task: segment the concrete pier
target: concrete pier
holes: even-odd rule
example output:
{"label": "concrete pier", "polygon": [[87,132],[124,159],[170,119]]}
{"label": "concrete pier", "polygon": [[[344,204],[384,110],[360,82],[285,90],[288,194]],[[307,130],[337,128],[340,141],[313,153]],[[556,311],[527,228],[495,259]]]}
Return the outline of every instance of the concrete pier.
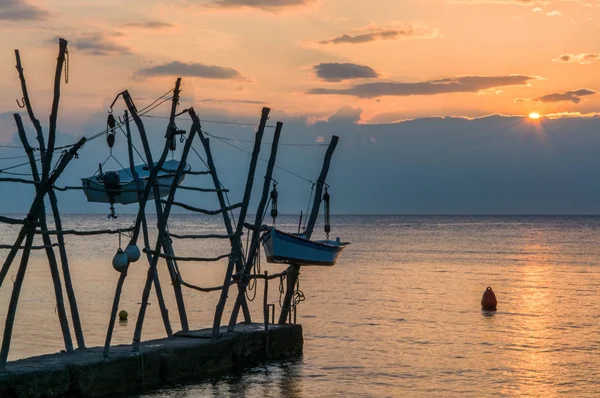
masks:
{"label": "concrete pier", "polygon": [[227,327],[221,328],[222,336],[215,340],[210,338],[212,330],[208,329],[179,333],[170,338],[147,341],[140,344],[140,353],[133,354],[129,345],[112,347],[108,360],[103,357],[101,347],[78,350],[72,353],[61,353],[38,356],[7,363],[6,372],[0,373],[0,398],[25,397],[63,397],[67,396],[98,397],[135,393],[175,383],[200,380],[204,378],[223,374],[259,363],[265,359],[284,359],[301,355],[303,347],[302,325],[269,325],[269,331],[264,331],[264,324],[238,324],[234,333],[227,333]]}

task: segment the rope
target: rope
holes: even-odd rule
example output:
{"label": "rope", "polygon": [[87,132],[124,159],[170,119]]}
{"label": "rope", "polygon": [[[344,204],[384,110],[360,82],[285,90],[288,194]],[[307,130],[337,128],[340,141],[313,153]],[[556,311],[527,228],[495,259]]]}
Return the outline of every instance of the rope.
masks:
{"label": "rope", "polygon": [[[18,149],[24,149],[20,146],[3,145],[0,145],[1,148]],[[34,150],[38,150],[38,148],[33,148]]]}
{"label": "rope", "polygon": [[[204,132],[208,135],[214,138],[229,141],[239,142],[246,143],[254,143],[254,141],[250,140],[243,140],[234,138],[219,136],[213,134],[208,132]],[[291,143],[280,143],[279,146],[288,146],[311,147],[320,147],[327,146],[330,144],[311,144]],[[263,142],[260,144],[265,145],[272,145],[272,143],[270,142]]]}
{"label": "rope", "polygon": [[[203,131],[203,132],[220,141],[223,143],[233,147],[234,148],[247,154],[252,155],[251,152],[247,151],[232,144],[231,143],[216,136],[212,135],[205,131]],[[313,181],[301,176],[293,171],[289,170],[277,165],[273,166],[279,169],[307,182],[314,184],[314,182]],[[263,158],[259,157],[257,158],[264,162],[268,162],[269,161]]]}
{"label": "rope", "polygon": [[[145,165],[147,165],[147,164],[145,160],[140,153],[133,143],[131,144],[134,150],[140,158]],[[120,125],[118,126],[124,136],[127,137],[127,135],[126,133],[122,127],[122,125]]]}
{"label": "rope", "polygon": [[311,191],[308,201],[307,206],[306,213],[305,213],[306,215],[303,226],[303,230],[305,230],[306,229],[307,221],[309,217],[308,215],[309,215],[308,211],[309,211],[311,200],[313,196],[314,190],[316,183],[313,182],[312,184]]}
{"label": "rope", "polygon": [[[223,124],[241,126],[256,127],[259,125],[257,124],[246,123],[238,122],[224,121],[214,120],[202,120],[202,123]],[[144,115],[144,117],[151,118],[169,119],[171,118],[167,116],[151,115]],[[272,125],[265,125],[266,128],[273,128],[276,126]]]}

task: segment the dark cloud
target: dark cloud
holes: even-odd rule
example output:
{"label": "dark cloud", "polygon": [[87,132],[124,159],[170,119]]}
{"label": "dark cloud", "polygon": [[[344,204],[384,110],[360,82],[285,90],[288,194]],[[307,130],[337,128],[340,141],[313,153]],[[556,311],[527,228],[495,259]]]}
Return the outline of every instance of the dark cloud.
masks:
{"label": "dark cloud", "polygon": [[310,94],[326,94],[349,95],[364,98],[370,98],[384,96],[436,95],[437,94],[456,93],[477,92],[483,90],[507,86],[527,85],[529,81],[538,79],[540,77],[519,75],[508,75],[506,76],[466,76],[454,78],[449,78],[431,81],[412,83],[388,82],[379,82],[359,84],[345,89],[334,89],[318,88],[307,91]]}
{"label": "dark cloud", "polygon": [[321,63],[312,67],[318,77],[326,81],[333,82],[337,82],[348,79],[367,78],[376,78],[380,76],[375,70],[368,66],[350,63]]}
{"label": "dark cloud", "polygon": [[567,101],[578,104],[577,103],[581,102],[583,96],[587,96],[595,94],[596,92],[592,90],[585,88],[569,91],[562,93],[558,93],[550,94],[540,97],[534,99],[534,100],[546,103],[551,102],[558,102]]}
{"label": "dark cloud", "polygon": [[206,65],[199,63],[185,63],[174,61],[166,64],[148,68],[139,69],[135,74],[137,77],[152,76],[186,76],[210,79],[244,79],[240,72],[232,68],[217,66]]}
{"label": "dark cloud", "polygon": [[175,25],[167,22],[159,21],[148,21],[144,22],[133,22],[127,23],[122,26],[127,27],[136,28],[153,29],[164,29],[174,27]]}
{"label": "dark cloud", "polygon": [[417,29],[413,27],[408,27],[406,28],[378,28],[358,34],[353,35],[345,34],[331,39],[319,41],[320,44],[357,44],[383,40],[395,40],[395,39],[412,37],[416,38],[433,37],[437,34],[434,30],[426,29]]}
{"label": "dark cloud", "polygon": [[47,18],[50,13],[38,7],[31,5],[27,2],[22,0],[0,0],[0,20],[24,21],[25,20],[39,20]]}
{"label": "dark cloud", "polygon": [[214,0],[207,4],[215,7],[228,8],[255,8],[273,12],[286,8],[292,7],[303,6],[314,2],[314,0]]}
{"label": "dark cloud", "polygon": [[102,33],[86,33],[88,34],[83,34],[71,41],[70,44],[76,49],[87,53],[91,55],[98,56],[118,55],[125,54],[130,54],[131,50],[126,46],[120,44],[111,39],[110,36],[119,36],[117,35],[110,35]]}
{"label": "dark cloud", "polygon": [[526,100],[523,98],[515,98],[513,102],[516,103],[524,103]]}
{"label": "dark cloud", "polygon": [[600,60],[600,53],[588,53],[574,54],[566,53],[568,54],[563,54],[553,60],[554,62],[563,63],[570,63],[589,64]]}

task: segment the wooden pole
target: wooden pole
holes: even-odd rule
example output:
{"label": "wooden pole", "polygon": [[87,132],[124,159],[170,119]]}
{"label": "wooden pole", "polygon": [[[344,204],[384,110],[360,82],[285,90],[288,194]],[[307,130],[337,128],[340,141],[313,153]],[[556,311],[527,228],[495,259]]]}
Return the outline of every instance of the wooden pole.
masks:
{"label": "wooden pole", "polygon": [[[304,234],[307,239],[310,239],[315,225],[322,199],[323,190],[333,154],[338,143],[339,137],[334,135],[331,140],[325,156],[323,165],[318,179],[316,183],[316,189],[311,212],[308,220],[306,229]],[[290,310],[291,302],[295,286],[300,270],[300,264],[291,264],[288,268],[287,283],[287,288],[279,320],[279,324],[285,324]]]}
{"label": "wooden pole", "polygon": [[13,287],[4,329],[2,344],[0,352],[0,370],[4,369],[7,361],[17,305],[31,249],[34,235],[35,237],[36,222],[45,196],[71,160],[77,151],[82,147],[86,140],[85,138],[81,138],[62,158],[48,179],[41,184],[31,205],[25,222],[19,235],[20,237],[23,233],[26,237],[25,247],[23,251],[20,264]]}
{"label": "wooden pole", "polygon": [[[144,243],[144,247],[149,247],[150,244],[145,207],[147,200],[143,198],[143,192],[139,176],[136,171],[133,155],[133,146],[129,119],[127,111],[124,112],[128,150],[128,155],[130,171],[135,182],[138,195],[138,200],[141,210],[136,221],[137,232],[141,224]],[[159,279],[158,274],[156,271],[153,281],[155,288],[160,311],[167,336],[171,337],[173,333],[168,314],[168,310],[165,303],[162,292],[162,288]],[[131,239],[130,244],[136,244],[139,234],[134,233],[135,237]],[[150,254],[146,254],[148,264],[152,264],[152,258]],[[115,296],[114,300],[118,302],[120,298]],[[115,316],[116,318],[116,310],[113,308]]]}
{"label": "wooden pole", "polygon": [[[236,240],[235,244],[232,248],[232,255],[229,262],[225,276],[224,287],[217,305],[213,325],[213,339],[219,336],[220,325],[228,294],[229,288],[228,282],[231,280],[234,264],[236,267],[237,272],[241,272],[243,267],[241,244],[240,236],[241,236],[253,185],[255,171],[264,131],[270,110],[269,108],[263,107],[261,117],[258,129],[255,135],[255,140],[248,173],[245,190],[237,226],[236,231]],[[251,319],[249,311],[247,311],[247,304],[244,296],[242,301],[246,304],[246,310],[244,314],[246,322],[250,323]],[[242,289],[238,285],[238,292]],[[210,167],[213,169],[214,165]]]}
{"label": "wooden pole", "polygon": [[118,280],[112,307],[111,312],[107,334],[105,339],[105,343],[103,353],[104,358],[108,358],[112,336],[114,330],[114,326],[123,285],[127,275],[127,269],[126,269],[120,273],[119,280]]}
{"label": "wooden pole", "polygon": [[[73,346],[65,308],[62,287],[56,257],[53,249],[51,240],[49,234],[44,234],[42,237],[49,263],[56,301],[56,305],[66,351],[73,352]],[[40,177],[36,161],[33,154],[33,150],[29,144],[26,135],[20,115],[14,113],[14,118],[17,125],[19,137],[27,154],[31,168],[33,180],[39,183]],[[48,231],[44,204],[42,201],[39,211],[38,218],[41,231]],[[39,190],[39,185],[36,185],[36,190]]]}
{"label": "wooden pole", "polygon": [[264,289],[263,306],[264,326],[265,334],[265,357],[268,358],[269,354],[269,321],[268,298],[268,271],[264,271],[265,281]]}
{"label": "wooden pole", "polygon": [[67,42],[65,39],[59,38],[59,51],[55,73],[54,84],[54,93],[52,106],[49,121],[49,128],[47,149],[47,153],[45,159],[46,163],[42,162],[43,167],[42,180],[47,179],[50,171],[51,163],[55,145],[58,110],[60,95],[60,81],[61,81],[63,65],[65,61],[65,55],[67,51]]}
{"label": "wooden pole", "polygon": [[[159,252],[162,245],[162,241],[161,237],[165,237],[165,232],[167,227],[167,223],[178,182],[185,169],[188,154],[195,135],[199,129],[197,125],[193,124],[183,150],[180,162],[177,169],[162,216],[158,221],[158,236],[155,248],[155,252]],[[144,317],[150,291],[151,281],[156,271],[156,267],[159,259],[159,255],[154,255],[148,271],[148,274],[142,297],[142,301],[136,325],[133,343],[133,351],[138,353]],[[157,172],[162,167],[170,146],[171,142],[175,137],[170,129],[161,158],[153,170],[154,176],[148,180],[148,184],[154,184]],[[145,195],[146,200],[149,195]]]}
{"label": "wooden pole", "polygon": [[[277,122],[271,147],[271,151],[264,179],[262,195],[257,209],[248,256],[245,261],[245,265],[242,271],[244,276],[248,274],[254,262],[256,255],[260,255],[258,251],[259,247],[260,229],[263,219],[265,208],[269,198],[269,192],[271,185],[273,170],[275,165],[278,146],[283,123]],[[228,330],[230,333],[234,330],[237,320],[242,299],[245,295],[246,287],[240,287],[237,298],[230,318]]]}
{"label": "wooden pole", "polygon": [[[187,331],[189,327],[182,290],[177,278],[177,265],[175,260],[167,259],[166,262],[173,287],[177,305],[182,330]],[[138,114],[132,99],[128,92],[124,91],[123,97],[131,114],[138,128],[149,168],[153,167],[153,160],[144,126]],[[169,123],[167,129],[167,134],[173,133],[176,128],[175,123],[175,115],[180,93],[181,78],[177,78],[173,94]],[[159,236],[158,238],[162,243],[163,252],[174,257],[174,252],[168,230],[165,230],[165,236]],[[158,219],[162,217],[163,211],[158,184],[154,184],[153,188],[155,205]]]}
{"label": "wooden pole", "polygon": [[[53,189],[48,192],[49,198],[57,232],[57,238],[59,245],[59,252],[63,274],[65,281],[65,287],[71,310],[72,319],[78,345],[78,348],[83,349],[85,345],[78,308],[70,273],[64,239],[62,232],[62,223],[55,193]],[[41,125],[39,121],[35,116],[28,94],[28,90],[20,57],[19,51],[15,49],[16,66],[21,84],[23,99],[29,117],[35,129],[43,165],[50,160],[46,151],[44,139]],[[33,152],[28,142],[25,134],[23,134],[25,141],[21,139],[29,156],[32,169],[35,167],[37,173],[37,165],[35,161],[31,162],[33,155],[28,152],[28,148]],[[61,43],[60,47],[65,46],[61,51],[59,48],[59,64],[60,62],[60,54],[66,53],[66,42]],[[60,72],[59,75],[59,81],[55,81],[55,85],[60,85]]]}

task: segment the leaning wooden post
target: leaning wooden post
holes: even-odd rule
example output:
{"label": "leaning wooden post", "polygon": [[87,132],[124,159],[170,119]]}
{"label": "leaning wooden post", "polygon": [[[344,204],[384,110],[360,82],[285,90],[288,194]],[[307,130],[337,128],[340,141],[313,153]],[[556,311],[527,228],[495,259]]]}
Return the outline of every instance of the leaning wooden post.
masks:
{"label": "leaning wooden post", "polygon": [[[307,239],[310,239],[315,225],[322,199],[323,190],[330,165],[333,153],[338,143],[339,137],[334,135],[331,140],[325,156],[323,166],[316,184],[315,196],[314,197],[312,209],[308,220],[306,229],[304,234]],[[289,264],[287,276],[287,288],[279,320],[279,324],[285,324],[290,308],[295,285],[299,276],[300,268],[300,264]]]}
{"label": "leaning wooden post", "polygon": [[[164,237],[167,226],[167,222],[175,195],[175,192],[180,178],[184,172],[185,167],[190,148],[198,129],[197,125],[193,124],[183,150],[180,162],[173,180],[165,206],[161,217],[158,221],[158,234],[153,257],[148,272],[147,278],[142,297],[142,302],[137,320],[133,343],[133,351],[138,352],[144,318],[152,281],[156,272],[160,249],[163,243],[161,237]],[[147,184],[156,184],[155,180],[159,169],[161,168],[167,155],[172,140],[175,140],[174,132],[171,128],[167,133],[167,138],[164,150],[160,160],[154,168]],[[149,189],[148,185],[145,194],[145,199],[148,199]]]}
{"label": "leaning wooden post", "polygon": [[[123,96],[123,99],[137,127],[146,153],[148,168],[153,171],[154,165],[145,130],[143,123],[140,117],[128,91],[127,90],[119,94]],[[149,237],[145,209],[147,199],[143,201],[139,199],[140,207],[130,243],[136,244],[139,235],[140,227],[142,227],[145,245],[149,245]],[[168,337],[172,337],[172,329],[168,314],[168,310],[165,303],[159,278],[158,273],[154,273],[154,282],[158,302],[165,329]],[[162,209],[159,205],[157,208],[157,218],[160,218]],[[151,263],[151,255],[147,255],[149,263]],[[127,127],[129,123],[128,117],[125,122]],[[157,187],[151,186],[147,186],[151,189],[155,189]],[[161,169],[164,162],[164,158],[161,164]],[[156,196],[156,191],[153,192]],[[138,192],[138,199],[140,197]]]}
{"label": "leaning wooden post", "polygon": [[[167,257],[166,262],[174,291],[182,330],[187,331],[189,327],[182,290],[176,275],[176,261]],[[137,125],[149,168],[153,168],[153,161],[151,152],[144,126],[131,97],[128,91],[124,91],[122,95],[135,123]],[[167,127],[167,132],[171,131],[175,129],[175,116],[177,107],[179,100],[181,78],[177,78],[173,94],[169,123]],[[167,230],[164,237],[158,237],[162,242],[162,247],[166,255],[174,256],[174,252],[169,235]],[[155,205],[158,219],[162,217],[163,210],[160,197],[158,184],[153,187]]]}
{"label": "leaning wooden post", "polygon": [[[56,196],[54,190],[49,190],[48,196],[51,206],[57,232],[57,239],[59,246],[59,251],[65,284],[65,288],[69,302],[78,348],[83,349],[85,345],[77,303],[71,278],[65,246],[64,237],[62,233],[62,224]],[[15,50],[16,66],[20,79],[23,96],[23,101],[30,119],[35,129],[40,152],[42,159],[42,165],[46,160],[47,156],[42,128],[40,122],[35,116],[28,93],[28,91],[20,56],[19,50]],[[30,164],[37,169],[37,163],[31,161],[32,153],[30,160]],[[28,141],[26,141],[29,148],[33,151],[29,145]],[[26,152],[29,149],[25,148]]]}
{"label": "leaning wooden post", "polygon": [[[278,146],[283,123],[277,122],[271,147],[271,151],[264,179],[262,194],[257,210],[252,234],[251,243],[248,252],[248,256],[245,261],[245,265],[242,271],[242,279],[248,274],[253,264],[259,249],[260,227],[263,221],[263,216],[269,197],[269,192],[271,185],[273,171],[275,164]],[[237,298],[230,318],[228,331],[233,331],[238,318],[239,310],[242,300],[245,297],[246,287],[240,287]]]}
{"label": "leaning wooden post", "polygon": [[61,81],[63,65],[65,61],[65,55],[67,52],[67,42],[65,39],[59,38],[59,51],[55,73],[53,102],[49,119],[49,129],[48,136],[47,153],[45,159],[46,163],[42,162],[43,166],[42,180],[47,179],[50,171],[51,163],[55,144],[57,123],[58,109],[60,97],[60,81]]}
{"label": "leaning wooden post", "polygon": [[265,357],[268,358],[269,354],[269,322],[268,299],[268,286],[269,282],[268,275],[268,271],[264,271],[264,276],[265,282],[264,289],[263,306],[264,326],[265,334],[266,332],[265,339]]}
{"label": "leaning wooden post", "polygon": [[25,232],[26,238],[25,246],[22,253],[21,260],[15,281],[13,287],[4,329],[2,344],[0,352],[0,370],[5,368],[8,356],[18,301],[27,265],[36,228],[36,223],[40,209],[46,194],[52,187],[56,180],[64,170],[75,154],[81,148],[87,139],[82,138],[65,154],[47,181],[41,183],[29,211],[22,228]]}
{"label": "leaning wooden post", "polygon": [[[103,355],[106,359],[109,354],[110,346],[115,323],[122,290],[127,274],[128,269],[124,269],[121,273],[118,280],[113,301],[105,343]],[[135,165],[133,155],[133,146],[128,112],[125,111],[124,116],[126,131],[129,164],[130,168],[130,172],[135,182],[137,191],[138,200],[141,204],[143,193],[138,174],[135,169]],[[149,242],[145,212],[143,212],[141,223],[144,229],[143,234],[145,242],[145,247],[149,247]],[[150,263],[152,259],[150,255],[147,255],[149,263]],[[136,242],[132,240],[131,244],[135,244]]]}
{"label": "leaning wooden post", "polygon": [[[56,257],[52,246],[51,237],[47,234],[42,234],[43,243],[46,248],[46,252],[50,268],[56,300],[56,306],[66,351],[73,352],[73,346],[64,303],[62,288]],[[33,181],[39,183],[40,178],[36,161],[33,154],[33,150],[30,145],[27,138],[20,115],[14,113],[14,118],[17,125],[18,133],[20,139],[27,154],[31,168]],[[48,232],[44,203],[42,202],[40,206],[38,217],[41,232]],[[36,190],[41,189],[37,184]]]}
{"label": "leaning wooden post", "polygon": [[[270,110],[269,108],[263,107],[262,114],[258,129],[255,135],[255,140],[248,173],[245,190],[235,235],[235,239],[239,241],[242,232],[253,185],[255,171],[264,131]],[[243,267],[241,246],[241,242],[233,247],[232,254],[229,261],[219,301],[216,307],[215,315],[213,325],[213,338],[217,338],[219,334],[220,325],[227,298],[234,265],[236,265],[237,271],[241,272]],[[245,316],[246,322],[251,323],[249,311]],[[245,302],[245,295],[242,300]]]}
{"label": "leaning wooden post", "polygon": [[121,272],[118,280],[112,307],[111,312],[107,334],[105,339],[105,343],[103,353],[104,358],[108,358],[112,336],[120,299],[121,294],[123,285],[127,275],[127,268]]}

